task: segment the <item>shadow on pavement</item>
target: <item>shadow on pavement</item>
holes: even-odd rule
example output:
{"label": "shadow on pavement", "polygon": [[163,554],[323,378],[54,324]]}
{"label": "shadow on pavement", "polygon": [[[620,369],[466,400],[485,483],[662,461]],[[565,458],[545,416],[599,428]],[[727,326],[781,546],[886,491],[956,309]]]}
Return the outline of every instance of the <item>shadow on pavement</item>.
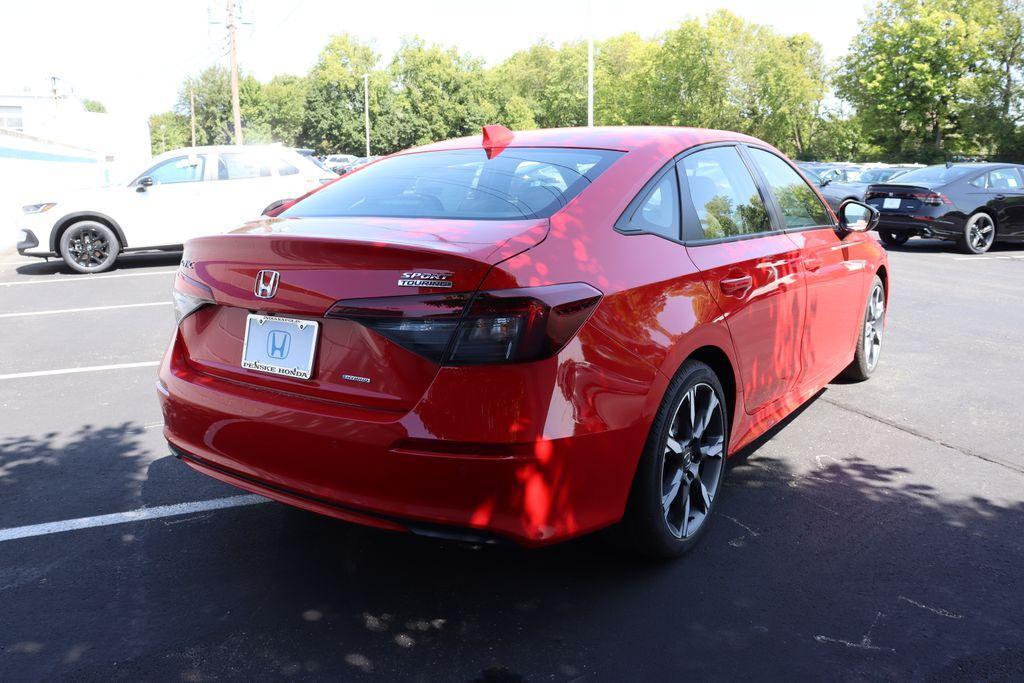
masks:
{"label": "shadow on pavement", "polygon": [[[175,266],[179,264],[182,252],[178,251],[146,253],[130,253],[119,256],[112,268],[104,273],[111,274],[118,272],[129,272],[145,268]],[[91,275],[76,272],[69,267],[59,258],[52,258],[47,261],[42,260],[17,267],[14,271],[21,275],[28,275],[41,276],[58,274],[87,277]]]}
{"label": "shadow on pavement", "polygon": [[[852,443],[849,457],[820,460],[820,468],[800,472],[785,458],[763,454],[763,440],[734,461],[714,525],[696,550],[679,562],[652,562],[617,553],[593,537],[534,552],[508,547],[473,547],[359,528],[273,504],[75,532],[0,544],[0,680],[74,677],[89,680],[337,679],[518,681],[539,679],[666,680],[689,674],[702,679],[901,679],[912,678],[1018,680],[1024,663],[1024,541],[1024,504],[999,502],[978,491],[939,492],[906,468],[869,461]],[[61,446],[49,436],[5,441],[0,466],[0,491],[5,509],[13,492],[24,506],[49,489],[73,499],[76,486],[103,485],[115,503],[162,504],[167,490],[186,492],[203,480],[169,457],[141,467],[131,425],[114,431],[85,429]],[[85,477],[86,468],[100,468],[104,477]]]}

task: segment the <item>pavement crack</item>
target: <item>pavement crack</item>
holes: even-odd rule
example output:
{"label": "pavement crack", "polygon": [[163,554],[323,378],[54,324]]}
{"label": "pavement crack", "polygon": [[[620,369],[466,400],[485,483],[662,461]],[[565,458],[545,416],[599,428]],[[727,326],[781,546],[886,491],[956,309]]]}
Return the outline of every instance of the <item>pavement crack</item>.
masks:
{"label": "pavement crack", "polygon": [[1023,475],[1024,469],[1017,466],[958,445],[952,444],[913,428],[888,419],[823,396],[820,400],[831,405],[893,428],[913,436],[954,451],[968,457],[976,458]]}

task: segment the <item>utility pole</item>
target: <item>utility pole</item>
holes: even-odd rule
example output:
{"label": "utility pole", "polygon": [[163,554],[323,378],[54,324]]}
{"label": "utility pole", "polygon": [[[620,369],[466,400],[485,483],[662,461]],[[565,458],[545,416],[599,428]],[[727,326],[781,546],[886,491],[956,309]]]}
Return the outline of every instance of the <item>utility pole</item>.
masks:
{"label": "utility pole", "polygon": [[594,127],[594,52],[593,29],[593,0],[588,0],[588,17],[587,21],[588,37],[588,56],[587,89],[587,127]]}
{"label": "utility pole", "polygon": [[366,157],[370,157],[370,130],[369,107],[369,96],[368,92],[369,80],[369,75],[367,72],[364,76],[364,118],[365,130],[366,152]]}
{"label": "utility pole", "polygon": [[227,22],[226,26],[229,33],[230,47],[230,76],[234,129],[234,141],[236,145],[244,144],[241,123],[237,57],[236,31],[237,27],[235,14],[236,6],[236,0],[227,0]]}
{"label": "utility pole", "polygon": [[194,89],[191,85],[189,91],[190,101],[191,134],[191,143],[192,147],[196,147],[196,127],[195,108]]}

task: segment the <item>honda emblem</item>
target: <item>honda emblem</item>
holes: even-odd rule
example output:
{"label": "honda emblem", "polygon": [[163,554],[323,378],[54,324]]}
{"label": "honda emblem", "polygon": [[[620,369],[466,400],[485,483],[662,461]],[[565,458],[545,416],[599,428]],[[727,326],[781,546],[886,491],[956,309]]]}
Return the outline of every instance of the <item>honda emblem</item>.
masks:
{"label": "honda emblem", "polygon": [[260,298],[267,299],[273,298],[276,294],[280,277],[279,272],[270,270],[260,270],[256,276],[254,291],[255,295]]}

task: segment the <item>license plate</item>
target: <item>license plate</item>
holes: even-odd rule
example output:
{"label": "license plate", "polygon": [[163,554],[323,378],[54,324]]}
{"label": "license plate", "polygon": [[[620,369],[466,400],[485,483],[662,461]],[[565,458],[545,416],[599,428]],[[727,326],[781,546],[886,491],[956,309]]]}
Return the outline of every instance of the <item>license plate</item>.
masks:
{"label": "license plate", "polygon": [[885,198],[883,201],[883,209],[899,209],[901,205],[901,199],[897,198]]}
{"label": "license plate", "polygon": [[313,321],[254,314],[248,314],[241,363],[242,367],[262,372],[296,378],[307,379],[311,377],[318,333],[318,323]]}

